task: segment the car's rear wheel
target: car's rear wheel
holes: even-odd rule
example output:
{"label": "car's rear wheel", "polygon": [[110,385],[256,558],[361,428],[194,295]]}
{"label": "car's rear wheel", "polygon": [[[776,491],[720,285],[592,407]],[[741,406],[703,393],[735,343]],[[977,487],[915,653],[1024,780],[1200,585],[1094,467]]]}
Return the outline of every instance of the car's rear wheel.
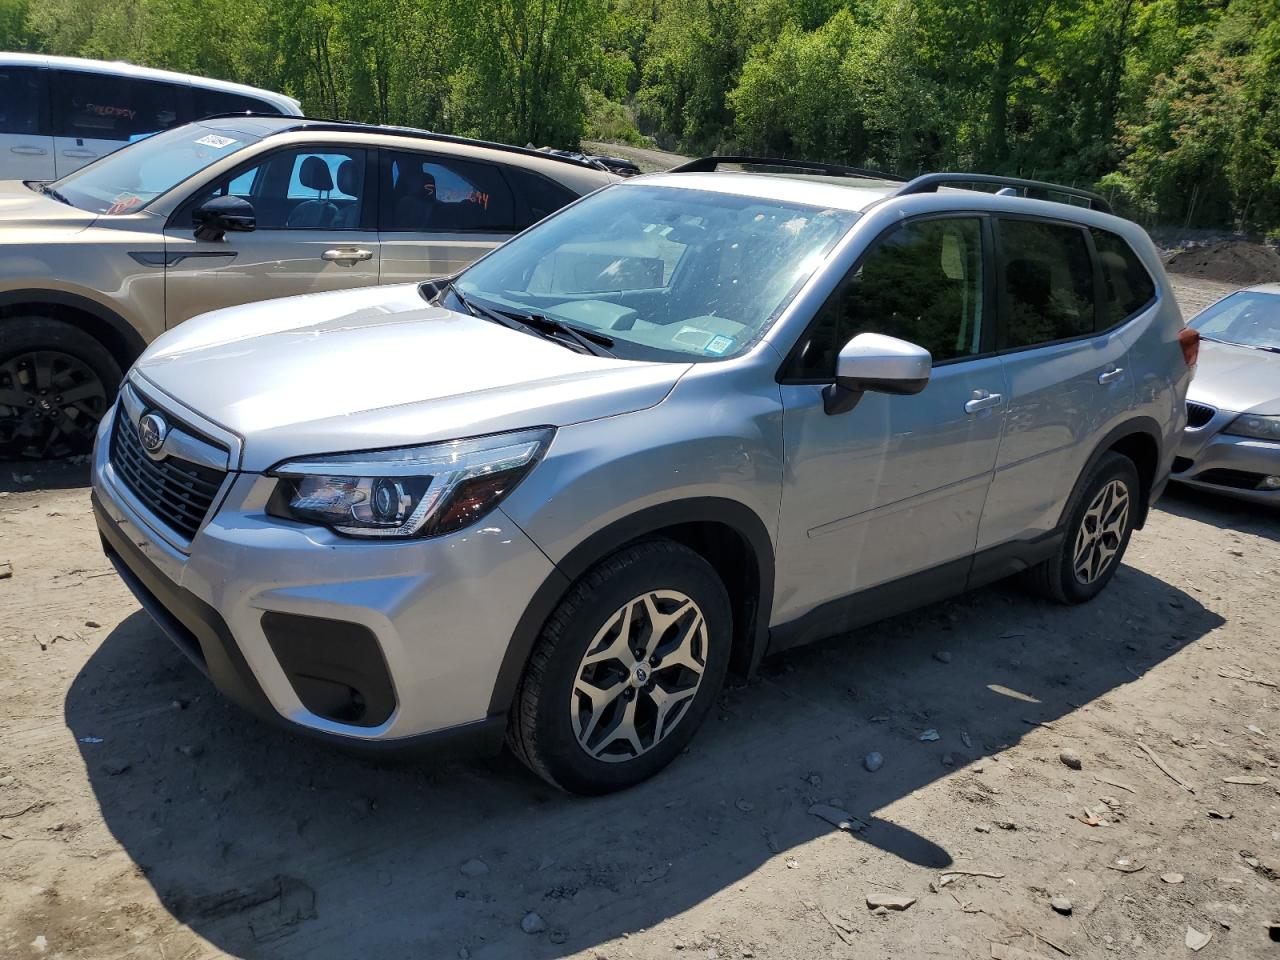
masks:
{"label": "car's rear wheel", "polygon": [[514,704],[508,739],[515,752],[532,770],[556,786],[575,793],[602,794],[634,785],[664,768],[692,738],[721,689],[728,666],[732,631],[730,602],[723,585],[713,568],[697,553],[671,541],[656,540],[629,546],[596,566],[571,588],[547,623],[533,651]]}
{"label": "car's rear wheel", "polygon": [[62,321],[39,317],[12,318],[0,323],[0,459],[50,459],[88,452],[92,446],[98,423],[109,406],[121,379],[121,370],[108,350],[85,332]]}
{"label": "car's rear wheel", "polygon": [[1120,565],[1135,524],[1139,507],[1139,477],[1134,463],[1122,454],[1107,452],[1094,466],[1078,489],[1068,515],[1062,544],[1053,556],[1028,572],[1028,582],[1037,592],[1063,603],[1075,604],[1090,600],[1104,589]]}

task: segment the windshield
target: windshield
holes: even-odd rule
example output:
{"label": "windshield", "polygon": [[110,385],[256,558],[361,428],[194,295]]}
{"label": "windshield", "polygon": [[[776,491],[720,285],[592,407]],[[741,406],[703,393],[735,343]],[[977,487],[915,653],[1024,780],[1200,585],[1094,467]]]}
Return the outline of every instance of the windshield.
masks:
{"label": "windshield", "polygon": [[1205,338],[1257,348],[1280,351],[1280,295],[1255,291],[1242,291],[1229,296],[1203,311],[1189,323]]}
{"label": "windshield", "polygon": [[200,124],[191,124],[154,135],[118,150],[52,184],[50,190],[60,199],[83,210],[106,215],[122,215],[136,212],[156,198],[218,160],[258,140],[258,137],[232,130],[216,130]]}
{"label": "windshield", "polygon": [[727,358],[741,352],[776,318],[857,218],[856,213],[708,191],[637,185],[607,187],[502,246],[462,274],[455,285],[467,299],[493,307],[538,314],[608,337],[615,355],[629,359],[706,360]]}

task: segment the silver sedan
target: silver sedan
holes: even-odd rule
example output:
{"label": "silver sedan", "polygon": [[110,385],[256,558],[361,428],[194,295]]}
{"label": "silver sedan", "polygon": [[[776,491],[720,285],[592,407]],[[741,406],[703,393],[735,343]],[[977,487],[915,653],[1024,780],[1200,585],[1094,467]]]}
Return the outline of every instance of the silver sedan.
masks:
{"label": "silver sedan", "polygon": [[1172,480],[1249,501],[1280,506],[1280,284],[1264,284],[1239,290],[1202,311],[1189,322],[1202,335],[1197,371],[1188,393],[1188,422],[1174,463]]}

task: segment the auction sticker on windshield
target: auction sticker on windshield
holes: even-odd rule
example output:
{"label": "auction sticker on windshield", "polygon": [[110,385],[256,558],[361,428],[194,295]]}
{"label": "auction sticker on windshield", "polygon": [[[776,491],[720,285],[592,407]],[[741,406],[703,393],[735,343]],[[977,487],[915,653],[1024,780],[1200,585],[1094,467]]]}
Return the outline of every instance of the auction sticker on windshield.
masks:
{"label": "auction sticker on windshield", "polygon": [[230,138],[214,134],[209,134],[194,141],[195,143],[218,149],[224,148],[237,142],[235,139]]}

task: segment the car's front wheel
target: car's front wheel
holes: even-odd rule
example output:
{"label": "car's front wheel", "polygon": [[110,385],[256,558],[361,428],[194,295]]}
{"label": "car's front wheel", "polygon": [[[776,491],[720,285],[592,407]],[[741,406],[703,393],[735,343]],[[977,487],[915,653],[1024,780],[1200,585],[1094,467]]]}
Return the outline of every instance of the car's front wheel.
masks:
{"label": "car's front wheel", "polygon": [[731,607],[725,588],[713,568],[697,553],[672,541],[656,540],[632,545],[598,564],[572,587],[550,618],[534,648],[514,704],[508,739],[515,752],[533,771],[555,785],[574,793],[601,794],[635,785],[665,767],[691,739],[717,697],[727,672],[732,634]]}

